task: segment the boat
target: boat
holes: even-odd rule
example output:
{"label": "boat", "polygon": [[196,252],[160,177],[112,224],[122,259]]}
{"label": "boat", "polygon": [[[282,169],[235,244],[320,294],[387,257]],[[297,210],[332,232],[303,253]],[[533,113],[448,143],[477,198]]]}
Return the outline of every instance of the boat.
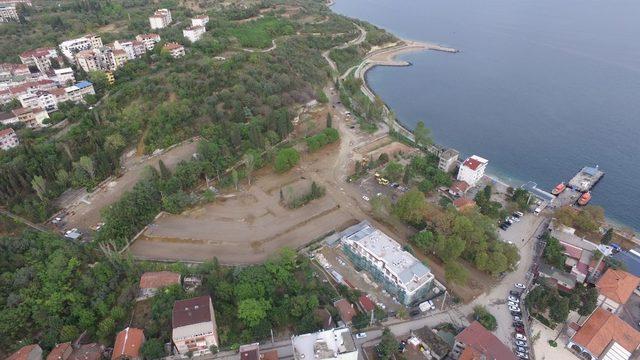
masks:
{"label": "boat", "polygon": [[558,195],[563,192],[566,188],[566,185],[562,182],[555,186],[556,187],[552,190],[552,194],[554,195]]}
{"label": "boat", "polygon": [[591,200],[591,196],[590,192],[585,192],[587,193],[583,193],[581,197],[578,200],[578,205],[583,206],[587,205],[590,200]]}

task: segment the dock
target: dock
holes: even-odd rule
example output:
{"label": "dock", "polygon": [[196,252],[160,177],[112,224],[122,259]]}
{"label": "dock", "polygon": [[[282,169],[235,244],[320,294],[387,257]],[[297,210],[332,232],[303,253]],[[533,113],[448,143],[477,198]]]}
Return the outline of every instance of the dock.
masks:
{"label": "dock", "polygon": [[584,166],[569,182],[567,186],[572,189],[584,193],[590,191],[601,179],[605,173],[599,169],[597,165],[594,167]]}

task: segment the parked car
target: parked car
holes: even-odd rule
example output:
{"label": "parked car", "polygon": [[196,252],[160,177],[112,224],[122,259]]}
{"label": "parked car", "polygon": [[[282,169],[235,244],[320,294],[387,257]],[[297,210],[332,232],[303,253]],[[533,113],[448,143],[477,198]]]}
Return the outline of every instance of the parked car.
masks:
{"label": "parked car", "polygon": [[358,332],[355,336],[356,339],[362,339],[367,337],[367,334],[363,332],[359,333]]}
{"label": "parked car", "polygon": [[509,226],[505,224],[501,224],[499,227],[503,230],[505,231],[508,230]]}
{"label": "parked car", "polygon": [[513,302],[519,303],[520,300],[518,300],[520,299],[514,296],[509,296],[508,299],[508,301]]}
{"label": "parked car", "polygon": [[508,301],[508,306],[519,307],[519,303],[512,301]]}
{"label": "parked car", "polygon": [[514,212],[513,215],[513,216],[520,217],[524,216],[525,215],[521,212],[517,211],[518,212]]}
{"label": "parked car", "polygon": [[515,354],[521,359],[529,359],[528,355],[526,353],[518,352]]}
{"label": "parked car", "polygon": [[517,311],[510,310],[511,314],[514,318],[514,319],[519,318],[517,319],[521,319],[522,314],[519,310]]}
{"label": "parked car", "polygon": [[529,351],[526,348],[518,346],[519,347],[516,347],[517,352],[527,353]]}
{"label": "parked car", "polygon": [[513,311],[520,312],[520,308],[516,306],[511,306],[511,305],[508,307],[510,311]]}
{"label": "parked car", "polygon": [[412,310],[411,310],[409,314],[412,318],[413,317],[420,315],[420,310],[416,309]]}
{"label": "parked car", "polygon": [[524,326],[524,323],[520,321],[514,321],[512,324],[513,327],[520,327]]}
{"label": "parked car", "polygon": [[526,335],[524,327],[519,327],[515,329],[516,333],[524,335]]}
{"label": "parked car", "polygon": [[526,342],[527,341],[517,340],[515,342],[517,346],[521,347],[528,348],[528,346]]}
{"label": "parked car", "polygon": [[520,220],[520,218],[518,217],[511,217],[510,220],[512,220],[514,222],[519,222]]}
{"label": "parked car", "polygon": [[521,341],[525,341],[527,340],[526,336],[525,336],[521,334],[516,333],[515,336],[516,339]]}
{"label": "parked car", "polygon": [[514,320],[515,322],[519,322],[522,323],[522,320],[520,316],[514,316]]}
{"label": "parked car", "polygon": [[364,195],[362,197],[365,201],[369,201],[370,200],[368,196]]}
{"label": "parked car", "polygon": [[509,293],[510,295],[515,297],[520,298],[521,294],[521,293],[515,290],[511,290]]}
{"label": "parked car", "polygon": [[527,287],[523,284],[521,283],[518,283],[514,284],[515,287],[520,289],[524,289]]}

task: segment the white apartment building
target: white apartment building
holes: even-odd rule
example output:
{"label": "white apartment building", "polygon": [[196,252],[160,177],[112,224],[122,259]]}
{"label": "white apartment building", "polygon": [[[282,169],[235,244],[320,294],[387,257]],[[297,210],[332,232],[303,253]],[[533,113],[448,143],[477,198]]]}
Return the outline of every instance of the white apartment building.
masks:
{"label": "white apartment building", "polygon": [[95,49],[90,49],[88,50],[83,50],[77,53],[75,57],[77,65],[80,67],[86,72],[96,71],[104,69],[103,60],[103,55],[99,50]]}
{"label": "white apartment building", "polygon": [[160,35],[152,33],[148,34],[140,34],[136,36],[136,40],[142,42],[146,48],[147,52],[153,50],[156,44],[161,41],[161,39]]}
{"label": "white apartment building", "polygon": [[169,9],[158,9],[153,15],[148,18],[150,23],[151,29],[160,29],[164,28],[169,25],[172,21],[171,13]]}
{"label": "white apartment building", "polygon": [[445,150],[440,153],[439,158],[438,168],[442,171],[449,173],[455,168],[459,156],[459,152],[456,150],[451,148]]}
{"label": "white apartment building", "polygon": [[192,43],[197,41],[201,39],[202,35],[206,32],[206,28],[203,26],[192,26],[183,30],[183,34],[185,38],[186,38]]}
{"label": "white apartment building", "polygon": [[342,241],[346,254],[350,256],[354,262],[372,274],[375,280],[382,282],[388,292],[397,296],[399,301],[405,305],[420,297],[430,290],[434,279],[430,269],[408,252],[403,250],[401,245],[380,230],[375,228],[365,220],[359,224],[348,229],[343,232]]}
{"label": "white apartment building", "polygon": [[488,160],[483,158],[476,155],[473,155],[465,160],[458,171],[457,180],[464,181],[468,183],[472,187],[477,185],[484,175],[488,162]]}
{"label": "white apartment building", "polygon": [[66,96],[69,101],[80,102],[84,102],[84,95],[95,94],[94,88],[92,83],[88,81],[82,81],[73,85],[65,88]]}
{"label": "white apartment building", "polygon": [[19,21],[19,17],[15,6],[11,5],[0,5],[0,23],[6,22],[10,22]]}
{"label": "white apartment building", "polygon": [[0,131],[0,149],[5,151],[15,147],[19,145],[19,140],[17,135],[12,128],[8,128]]}
{"label": "white apartment building", "polygon": [[174,58],[179,58],[185,55],[185,51],[184,47],[180,44],[173,42],[171,43],[166,43],[163,48],[164,50],[168,51],[170,55]]}
{"label": "white apartment building", "polygon": [[49,112],[54,111],[58,109],[57,104],[57,100],[55,96],[48,91],[42,90],[33,90],[19,96],[18,98],[23,108],[41,108]]}
{"label": "white apartment building", "polygon": [[124,50],[126,53],[129,60],[132,60],[141,57],[147,50],[146,45],[142,41],[134,40],[121,40],[113,42],[113,48],[116,50]]}
{"label": "white apartment building", "polygon": [[358,360],[358,351],[349,328],[338,328],[319,332],[294,336],[292,338],[293,356],[295,360]]}
{"label": "white apartment building", "polygon": [[55,80],[58,84],[58,85],[62,86],[75,82],[75,78],[73,70],[69,67],[65,67],[67,68],[55,69],[54,68]]}
{"label": "white apartment building", "polygon": [[201,15],[191,19],[191,25],[195,27],[196,26],[205,26],[209,21],[209,16],[205,15]]}
{"label": "white apartment building", "polygon": [[172,316],[172,341],[176,351],[182,355],[186,354],[190,352],[195,356],[210,354],[209,348],[213,345],[218,346],[218,342],[217,327],[212,302],[210,296],[206,295],[190,299],[177,301],[174,304]]}
{"label": "white apartment building", "polygon": [[79,53],[80,51],[92,49],[98,49],[103,46],[102,41],[100,37],[92,34],[88,34],[82,37],[65,41],[60,44],[59,45],[60,50],[67,60],[68,62],[73,63],[75,62],[75,54]]}
{"label": "white apartment building", "polygon": [[51,69],[51,59],[57,59],[59,56],[57,50],[54,48],[40,48],[31,50],[24,52],[20,55],[20,59],[22,63],[28,66],[34,66],[41,72],[45,72]]}

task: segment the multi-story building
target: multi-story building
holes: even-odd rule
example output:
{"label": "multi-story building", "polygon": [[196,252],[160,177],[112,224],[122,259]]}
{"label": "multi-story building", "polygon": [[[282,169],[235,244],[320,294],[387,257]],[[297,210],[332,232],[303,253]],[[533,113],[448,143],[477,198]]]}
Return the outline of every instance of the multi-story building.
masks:
{"label": "multi-story building", "polygon": [[353,339],[351,332],[348,328],[338,328],[319,332],[294,336],[292,338],[293,356],[294,360],[358,360],[358,350]]}
{"label": "multi-story building", "polygon": [[172,341],[176,351],[182,355],[190,353],[196,356],[210,353],[210,346],[218,346],[218,342],[217,327],[211,299],[209,295],[185,300],[176,301],[173,308],[172,321]]}
{"label": "multi-story building", "polygon": [[604,309],[615,314],[620,312],[622,308],[627,302],[636,289],[640,284],[640,278],[625,271],[609,268],[599,280],[596,284],[599,293],[598,300],[599,305]]}
{"label": "multi-story building", "polygon": [[31,74],[29,70],[28,65],[22,64],[4,63],[0,63],[0,76],[4,76],[8,77],[13,76],[27,76]]}
{"label": "multi-story building", "polygon": [[201,39],[203,34],[207,31],[206,30],[204,26],[192,26],[183,30],[183,34],[185,38],[186,38],[192,43],[197,41]]}
{"label": "multi-story building", "polygon": [[30,0],[0,0],[0,5],[9,5],[16,6],[19,4],[23,4],[27,6],[32,6],[32,1]]}
{"label": "multi-story building", "polygon": [[153,15],[148,18],[150,23],[151,29],[160,29],[164,28],[169,25],[172,21],[171,13],[169,9],[158,9]]}
{"label": "multi-story building", "polygon": [[165,50],[174,58],[179,58],[185,55],[185,51],[184,47],[180,44],[173,42],[169,43],[166,43],[163,48]]}
{"label": "multi-story building", "polygon": [[54,70],[55,78],[58,85],[60,86],[64,86],[70,83],[71,83],[75,82],[75,78],[73,70],[69,67],[65,67],[67,68],[55,69]]}
{"label": "multi-story building", "polygon": [[454,345],[450,354],[451,358],[456,359],[475,359],[498,360],[516,360],[516,357],[512,350],[503,343],[493,334],[485,328],[479,322],[475,321],[471,324],[455,337]]}
{"label": "multi-story building", "polygon": [[65,89],[66,95],[68,100],[76,102],[84,102],[84,95],[90,95],[96,94],[92,83],[88,81],[82,81],[66,88]]}
{"label": "multi-story building", "polygon": [[409,253],[403,250],[401,245],[380,230],[375,228],[366,221],[364,221],[342,233],[342,242],[345,252],[357,265],[371,273],[376,280],[382,283],[386,290],[397,297],[400,302],[406,305],[423,296],[432,288],[434,277],[429,268]]}
{"label": "multi-story building", "polygon": [[37,68],[40,72],[45,72],[51,69],[51,59],[59,59],[58,51],[54,48],[40,48],[31,50],[24,52],[20,55],[20,59],[22,63],[28,66],[33,66]]}
{"label": "multi-story building", "polygon": [[58,109],[57,104],[57,100],[55,96],[48,91],[44,90],[33,90],[19,96],[18,99],[23,107],[27,108],[42,108],[49,112],[54,111]]}
{"label": "multi-story building", "polygon": [[20,108],[12,110],[12,113],[15,115],[19,122],[23,122],[27,128],[39,128],[45,126],[43,121],[49,118],[48,113],[42,108],[37,107],[35,108]]}
{"label": "multi-story building", "polygon": [[118,333],[114,345],[111,360],[141,360],[142,358],[140,351],[145,341],[145,337],[142,329],[128,327]]}
{"label": "multi-story building", "polygon": [[633,327],[628,324],[612,313],[601,308],[597,308],[573,336],[566,346],[581,359],[599,360],[622,360],[637,359],[634,355],[640,347],[640,333]]}
{"label": "multi-story building", "polygon": [[5,151],[15,147],[19,145],[19,140],[17,135],[15,131],[11,128],[6,128],[8,129],[0,130],[0,149]]}
{"label": "multi-story building", "polygon": [[129,60],[129,56],[125,50],[119,49],[117,49],[112,52],[113,60],[113,66],[109,68],[111,70],[115,70],[123,66]]}
{"label": "multi-story building", "polygon": [[104,63],[102,54],[99,50],[95,49],[91,49],[87,50],[82,50],[76,54],[76,64],[80,67],[86,72],[96,71],[104,69]]}
{"label": "multi-story building", "polygon": [[59,45],[60,50],[67,60],[67,61],[71,63],[75,63],[75,54],[76,54],[84,50],[95,49],[100,49],[103,45],[100,36],[95,35],[91,34],[88,34],[82,37],[65,41],[60,44]]}
{"label": "multi-story building", "polygon": [[457,180],[464,181],[468,183],[472,187],[477,185],[484,175],[488,162],[488,160],[475,155],[473,155],[465,160],[458,171]]}
{"label": "multi-story building", "polygon": [[440,153],[439,158],[438,168],[442,171],[449,173],[454,169],[457,163],[459,155],[459,152],[454,149],[450,148]]}
{"label": "multi-story building", "polygon": [[201,16],[197,16],[191,19],[191,25],[195,27],[196,26],[206,26],[206,25],[209,21],[209,16],[205,15],[199,15]]}
{"label": "multi-story building", "polygon": [[136,40],[142,42],[146,48],[147,52],[153,50],[156,44],[161,41],[161,39],[160,35],[151,33],[149,34],[140,34],[136,36]]}
{"label": "multi-story building", "polygon": [[129,61],[140,57],[147,51],[145,44],[141,41],[135,40],[129,41],[131,40],[121,40],[113,42],[113,48],[117,50],[124,50],[127,54]]}
{"label": "multi-story building", "polygon": [[9,22],[19,21],[19,18],[18,13],[15,6],[11,5],[4,5],[0,4],[0,23]]}

